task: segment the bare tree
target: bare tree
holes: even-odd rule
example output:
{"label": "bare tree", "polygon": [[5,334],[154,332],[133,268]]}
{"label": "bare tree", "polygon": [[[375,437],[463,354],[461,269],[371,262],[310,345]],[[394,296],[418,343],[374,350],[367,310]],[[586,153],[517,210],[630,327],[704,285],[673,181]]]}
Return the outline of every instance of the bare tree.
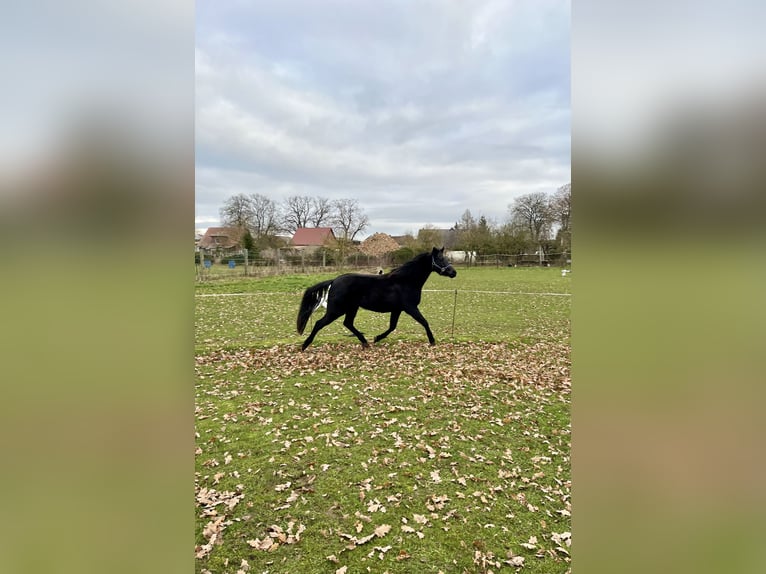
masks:
{"label": "bare tree", "polygon": [[459,230],[466,232],[470,230],[475,227],[476,223],[475,219],[469,209],[466,209],[462,215],[460,221],[457,225]]}
{"label": "bare tree", "polygon": [[547,194],[540,192],[523,195],[518,197],[510,208],[512,220],[528,233],[530,241],[536,246],[540,247],[541,242],[546,239],[550,231],[552,220],[552,214]]}
{"label": "bare tree", "polygon": [[562,249],[566,251],[571,250],[571,182],[558,188],[550,202],[551,210],[554,221],[559,225],[559,229],[557,233],[557,238]]}
{"label": "bare tree", "polygon": [[252,204],[253,213],[249,223],[249,227],[257,242],[261,242],[265,238],[275,235],[280,230],[279,220],[279,216],[276,204],[273,200],[260,194],[251,194],[250,197]]}
{"label": "bare tree", "polygon": [[253,203],[250,197],[244,194],[238,194],[228,198],[219,210],[221,221],[224,226],[242,228],[248,228],[254,215]]}
{"label": "bare tree", "polygon": [[339,253],[339,261],[343,262],[350,250],[355,237],[368,226],[369,220],[355,199],[340,199],[332,202],[333,211],[331,220],[333,225],[336,237],[336,243]]}
{"label": "bare tree", "polygon": [[458,244],[463,251],[465,251],[469,266],[472,262],[477,248],[477,224],[471,212],[467,209],[462,215],[460,220],[456,226],[458,230]]}
{"label": "bare tree", "polygon": [[418,251],[430,251],[434,247],[438,248],[443,246],[443,233],[440,229],[436,228],[433,224],[429,223],[418,231],[416,247]]}
{"label": "bare tree", "polygon": [[332,202],[333,211],[332,222],[337,237],[351,242],[362,231],[368,226],[369,222],[367,215],[363,212],[356,199],[340,199]]}
{"label": "bare tree", "polygon": [[331,219],[332,209],[332,202],[328,199],[324,197],[317,197],[312,198],[311,211],[308,221],[310,223],[315,227],[319,227],[323,224],[329,223]]}
{"label": "bare tree", "polygon": [[313,201],[311,197],[307,196],[290,196],[283,202],[283,217],[282,222],[283,228],[293,234],[298,228],[307,227],[313,210]]}

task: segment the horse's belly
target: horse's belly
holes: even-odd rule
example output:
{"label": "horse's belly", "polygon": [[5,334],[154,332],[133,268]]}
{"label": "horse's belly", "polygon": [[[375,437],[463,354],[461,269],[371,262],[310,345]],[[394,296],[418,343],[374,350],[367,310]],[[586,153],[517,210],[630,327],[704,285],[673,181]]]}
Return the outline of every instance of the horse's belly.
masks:
{"label": "horse's belly", "polygon": [[360,306],[364,309],[369,310],[374,312],[387,313],[395,310],[393,305],[378,301],[379,302],[365,302],[363,301]]}
{"label": "horse's belly", "polygon": [[376,312],[387,313],[399,308],[398,298],[389,296],[377,297],[372,297],[366,296],[361,299],[360,306],[364,309]]}

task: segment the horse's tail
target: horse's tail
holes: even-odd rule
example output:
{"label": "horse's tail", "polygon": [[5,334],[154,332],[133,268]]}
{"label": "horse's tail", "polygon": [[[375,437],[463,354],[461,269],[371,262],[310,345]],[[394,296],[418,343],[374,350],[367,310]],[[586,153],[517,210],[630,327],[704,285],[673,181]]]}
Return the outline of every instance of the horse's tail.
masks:
{"label": "horse's tail", "polygon": [[326,280],[306,289],[303,295],[297,318],[297,330],[298,334],[303,334],[304,330],[309,318],[323,303],[326,304],[330,286],[333,280]]}

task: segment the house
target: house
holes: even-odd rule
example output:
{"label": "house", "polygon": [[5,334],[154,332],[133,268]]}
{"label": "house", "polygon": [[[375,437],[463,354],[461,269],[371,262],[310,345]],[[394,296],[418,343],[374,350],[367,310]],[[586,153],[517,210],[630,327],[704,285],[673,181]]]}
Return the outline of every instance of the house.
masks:
{"label": "house", "polygon": [[295,232],[290,242],[290,247],[298,251],[302,251],[306,253],[312,253],[316,251],[320,248],[327,245],[328,242],[334,240],[335,236],[331,227],[317,227],[315,228],[298,228]]}
{"label": "house", "polygon": [[445,251],[445,255],[450,262],[455,263],[461,263],[468,262],[470,263],[476,260],[477,255],[476,251],[458,251],[453,250],[449,251]]}
{"label": "house", "polygon": [[206,251],[221,255],[229,255],[240,252],[242,248],[241,242],[243,233],[242,228],[230,227],[209,227],[198,244],[200,248]]}

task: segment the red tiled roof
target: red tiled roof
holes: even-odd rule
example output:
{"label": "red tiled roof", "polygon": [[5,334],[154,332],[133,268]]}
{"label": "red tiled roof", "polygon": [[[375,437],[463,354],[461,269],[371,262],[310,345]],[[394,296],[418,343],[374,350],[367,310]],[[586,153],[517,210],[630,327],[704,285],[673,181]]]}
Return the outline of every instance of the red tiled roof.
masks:
{"label": "red tiled roof", "polygon": [[316,228],[298,228],[293,236],[291,243],[294,246],[322,246],[330,236],[334,238],[334,234],[331,228],[327,227],[320,227]]}
{"label": "red tiled roof", "polygon": [[239,246],[242,233],[241,229],[233,227],[209,227],[200,241],[199,246],[206,249],[213,248],[221,248],[226,249]]}

